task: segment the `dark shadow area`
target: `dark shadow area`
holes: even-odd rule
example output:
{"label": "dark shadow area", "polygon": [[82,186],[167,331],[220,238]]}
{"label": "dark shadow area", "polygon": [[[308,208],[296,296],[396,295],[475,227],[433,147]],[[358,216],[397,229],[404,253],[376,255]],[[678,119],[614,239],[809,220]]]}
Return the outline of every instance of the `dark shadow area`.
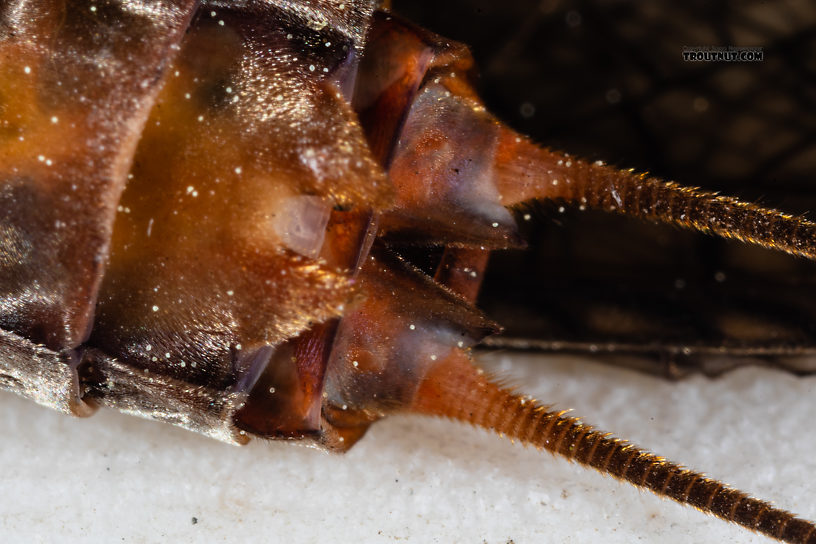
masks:
{"label": "dark shadow area", "polygon": [[[449,0],[444,2],[396,1],[394,9],[417,23],[470,45],[480,68],[479,88],[489,108],[509,124],[543,144],[591,159],[724,193],[815,219],[816,205],[816,5],[803,0],[779,2],[675,2],[484,0]],[[704,236],[599,213],[584,213],[543,203],[532,208],[531,251],[495,254],[479,305],[507,328],[506,337],[536,340],[539,349],[633,352],[656,362],[655,372],[682,374],[685,366],[713,373],[724,370],[722,364],[700,362],[702,355],[739,355],[744,361],[780,363],[797,371],[813,371],[800,358],[816,351],[816,266],[802,260]],[[740,63],[683,61],[683,46],[733,46],[761,46],[763,61]]]}

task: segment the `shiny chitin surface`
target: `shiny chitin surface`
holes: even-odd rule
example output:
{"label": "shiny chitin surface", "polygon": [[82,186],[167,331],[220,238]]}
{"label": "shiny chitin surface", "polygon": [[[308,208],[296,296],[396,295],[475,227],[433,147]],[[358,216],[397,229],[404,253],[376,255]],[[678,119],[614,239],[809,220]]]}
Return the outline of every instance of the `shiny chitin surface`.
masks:
{"label": "shiny chitin surface", "polygon": [[[562,201],[730,237],[809,258],[816,256],[816,225],[802,219],[540,148],[492,118],[472,89],[473,62],[466,48],[377,10],[379,2],[300,1],[220,3],[114,1],[101,7],[44,1],[7,3],[0,12],[0,127],[0,200],[0,377],[7,388],[56,409],[85,416],[101,405],[172,423],[232,443],[245,443],[250,437],[302,439],[329,450],[346,451],[380,418],[401,411],[448,417],[496,431],[765,534],[791,542],[813,542],[816,528],[810,523],[594,429],[493,383],[471,363],[470,348],[500,328],[473,307],[490,250],[524,246],[512,212],[529,200]],[[444,247],[432,279],[393,251],[400,244]]]}

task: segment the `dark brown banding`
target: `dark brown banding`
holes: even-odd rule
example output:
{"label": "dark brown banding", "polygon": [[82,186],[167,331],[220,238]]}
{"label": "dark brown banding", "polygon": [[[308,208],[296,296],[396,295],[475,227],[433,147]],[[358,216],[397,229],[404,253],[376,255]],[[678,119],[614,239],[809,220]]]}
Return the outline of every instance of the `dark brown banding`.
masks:
{"label": "dark brown banding", "polygon": [[[521,405],[527,400],[488,381],[471,364],[462,352],[458,357],[447,358],[442,366],[429,373],[417,392],[410,411],[440,416],[452,417],[504,434],[508,437],[563,456],[664,496],[771,537],[793,544],[814,544],[816,539],[811,538],[816,527],[811,523],[729,487],[704,475],[681,467],[581,423],[577,418],[565,417],[564,412],[540,411],[534,408],[521,410]],[[439,381],[439,376],[459,376],[454,387]],[[518,426],[515,421],[521,411],[527,421]],[[479,418],[467,417],[468,413],[478,413]]]}
{"label": "dark brown banding", "polygon": [[[686,187],[626,170],[620,170],[598,163],[589,163],[564,154],[536,146],[505,128],[501,135],[495,167],[497,171],[497,185],[506,205],[512,206],[536,199],[565,201],[607,211],[614,190],[621,202],[614,204],[615,212],[653,221],[672,224],[785,252],[794,255],[816,259],[816,223],[775,210],[759,206],[691,187]],[[520,165],[537,175],[518,176]],[[779,230],[798,233],[796,236],[777,236]],[[570,184],[560,182],[568,177],[572,180]]]}
{"label": "dark brown banding", "polygon": [[571,458],[581,463],[581,461],[578,457],[582,449],[583,443],[584,445],[584,440],[588,433],[588,430],[584,429],[580,429],[579,433],[575,437],[572,443],[570,448],[570,452]]}
{"label": "dark brown banding", "polygon": [[609,442],[609,449],[600,466],[601,467],[596,467],[602,472],[607,472],[611,473],[608,468],[611,463],[615,455],[621,446],[621,443],[617,441]]}
{"label": "dark brown banding", "polygon": [[552,446],[552,450],[557,453],[560,453],[564,455],[568,458],[571,456],[561,450],[561,446],[567,433],[570,431],[570,424],[569,420],[560,419],[556,421],[556,427],[564,427],[555,437]]}
{"label": "dark brown banding", "polygon": [[547,414],[547,410],[542,407],[541,408],[532,410],[531,414],[526,421],[522,428],[525,432],[519,434],[520,440],[525,443],[531,443],[536,434],[541,421]]}
{"label": "dark brown banding", "polygon": [[620,471],[619,477],[626,479],[628,479],[628,472],[630,468],[632,461],[641,454],[635,449],[629,456],[623,464]]}
{"label": "dark brown banding", "polygon": [[576,460],[580,462],[591,466],[593,464],[591,462],[594,457],[599,445],[602,441],[599,436],[595,433],[591,433],[587,432],[588,437],[587,440],[591,441],[592,446],[591,447],[586,454],[583,459],[579,459],[576,455]]}

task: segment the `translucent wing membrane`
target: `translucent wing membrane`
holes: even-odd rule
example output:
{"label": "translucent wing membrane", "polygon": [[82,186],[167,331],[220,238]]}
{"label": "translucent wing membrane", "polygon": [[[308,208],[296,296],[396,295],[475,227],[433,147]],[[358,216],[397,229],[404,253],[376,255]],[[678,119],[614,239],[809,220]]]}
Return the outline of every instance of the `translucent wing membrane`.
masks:
{"label": "translucent wing membrane", "polygon": [[[814,208],[812,181],[816,161],[815,119],[809,96],[813,70],[796,51],[813,48],[814,7],[796,1],[746,8],[732,1],[718,7],[662,2],[645,11],[599,2],[569,3],[542,9],[520,0],[500,4],[452,0],[448,11],[425,9],[421,1],[399,6],[413,20],[471,45],[480,68],[479,88],[490,111],[536,141],[591,159],[650,172],[655,177],[703,187],[808,217]],[[600,213],[578,212],[577,206],[562,203],[528,208],[518,217],[532,251],[524,255],[502,253],[493,254],[479,305],[506,328],[505,334],[488,340],[497,346],[534,344],[547,349],[572,349],[603,360],[675,375],[697,370],[716,374],[735,365],[762,363],[802,372],[812,372],[813,316],[806,302],[816,296],[812,284],[815,270],[809,263],[706,237]],[[700,63],[683,61],[683,45],[760,45],[766,53],[762,63]]]}

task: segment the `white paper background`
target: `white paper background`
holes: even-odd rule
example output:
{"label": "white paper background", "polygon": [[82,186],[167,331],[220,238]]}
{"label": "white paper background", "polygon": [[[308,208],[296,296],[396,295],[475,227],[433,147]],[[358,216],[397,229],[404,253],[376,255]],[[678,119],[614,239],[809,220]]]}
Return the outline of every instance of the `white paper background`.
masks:
{"label": "white paper background", "polygon": [[[169,426],[105,411],[83,421],[56,414],[7,393],[0,393],[0,530],[4,542],[229,542],[233,541],[338,542],[588,543],[675,542],[765,542],[769,540],[540,452],[513,445],[487,433],[450,422],[399,416],[379,423],[347,456],[335,456],[279,443],[232,447]],[[545,401],[572,408],[586,421],[731,484],[816,521],[816,423],[816,378],[800,378],[768,369],[741,369],[716,380],[698,377],[675,383],[582,360],[502,355],[493,362],[522,389]]]}

